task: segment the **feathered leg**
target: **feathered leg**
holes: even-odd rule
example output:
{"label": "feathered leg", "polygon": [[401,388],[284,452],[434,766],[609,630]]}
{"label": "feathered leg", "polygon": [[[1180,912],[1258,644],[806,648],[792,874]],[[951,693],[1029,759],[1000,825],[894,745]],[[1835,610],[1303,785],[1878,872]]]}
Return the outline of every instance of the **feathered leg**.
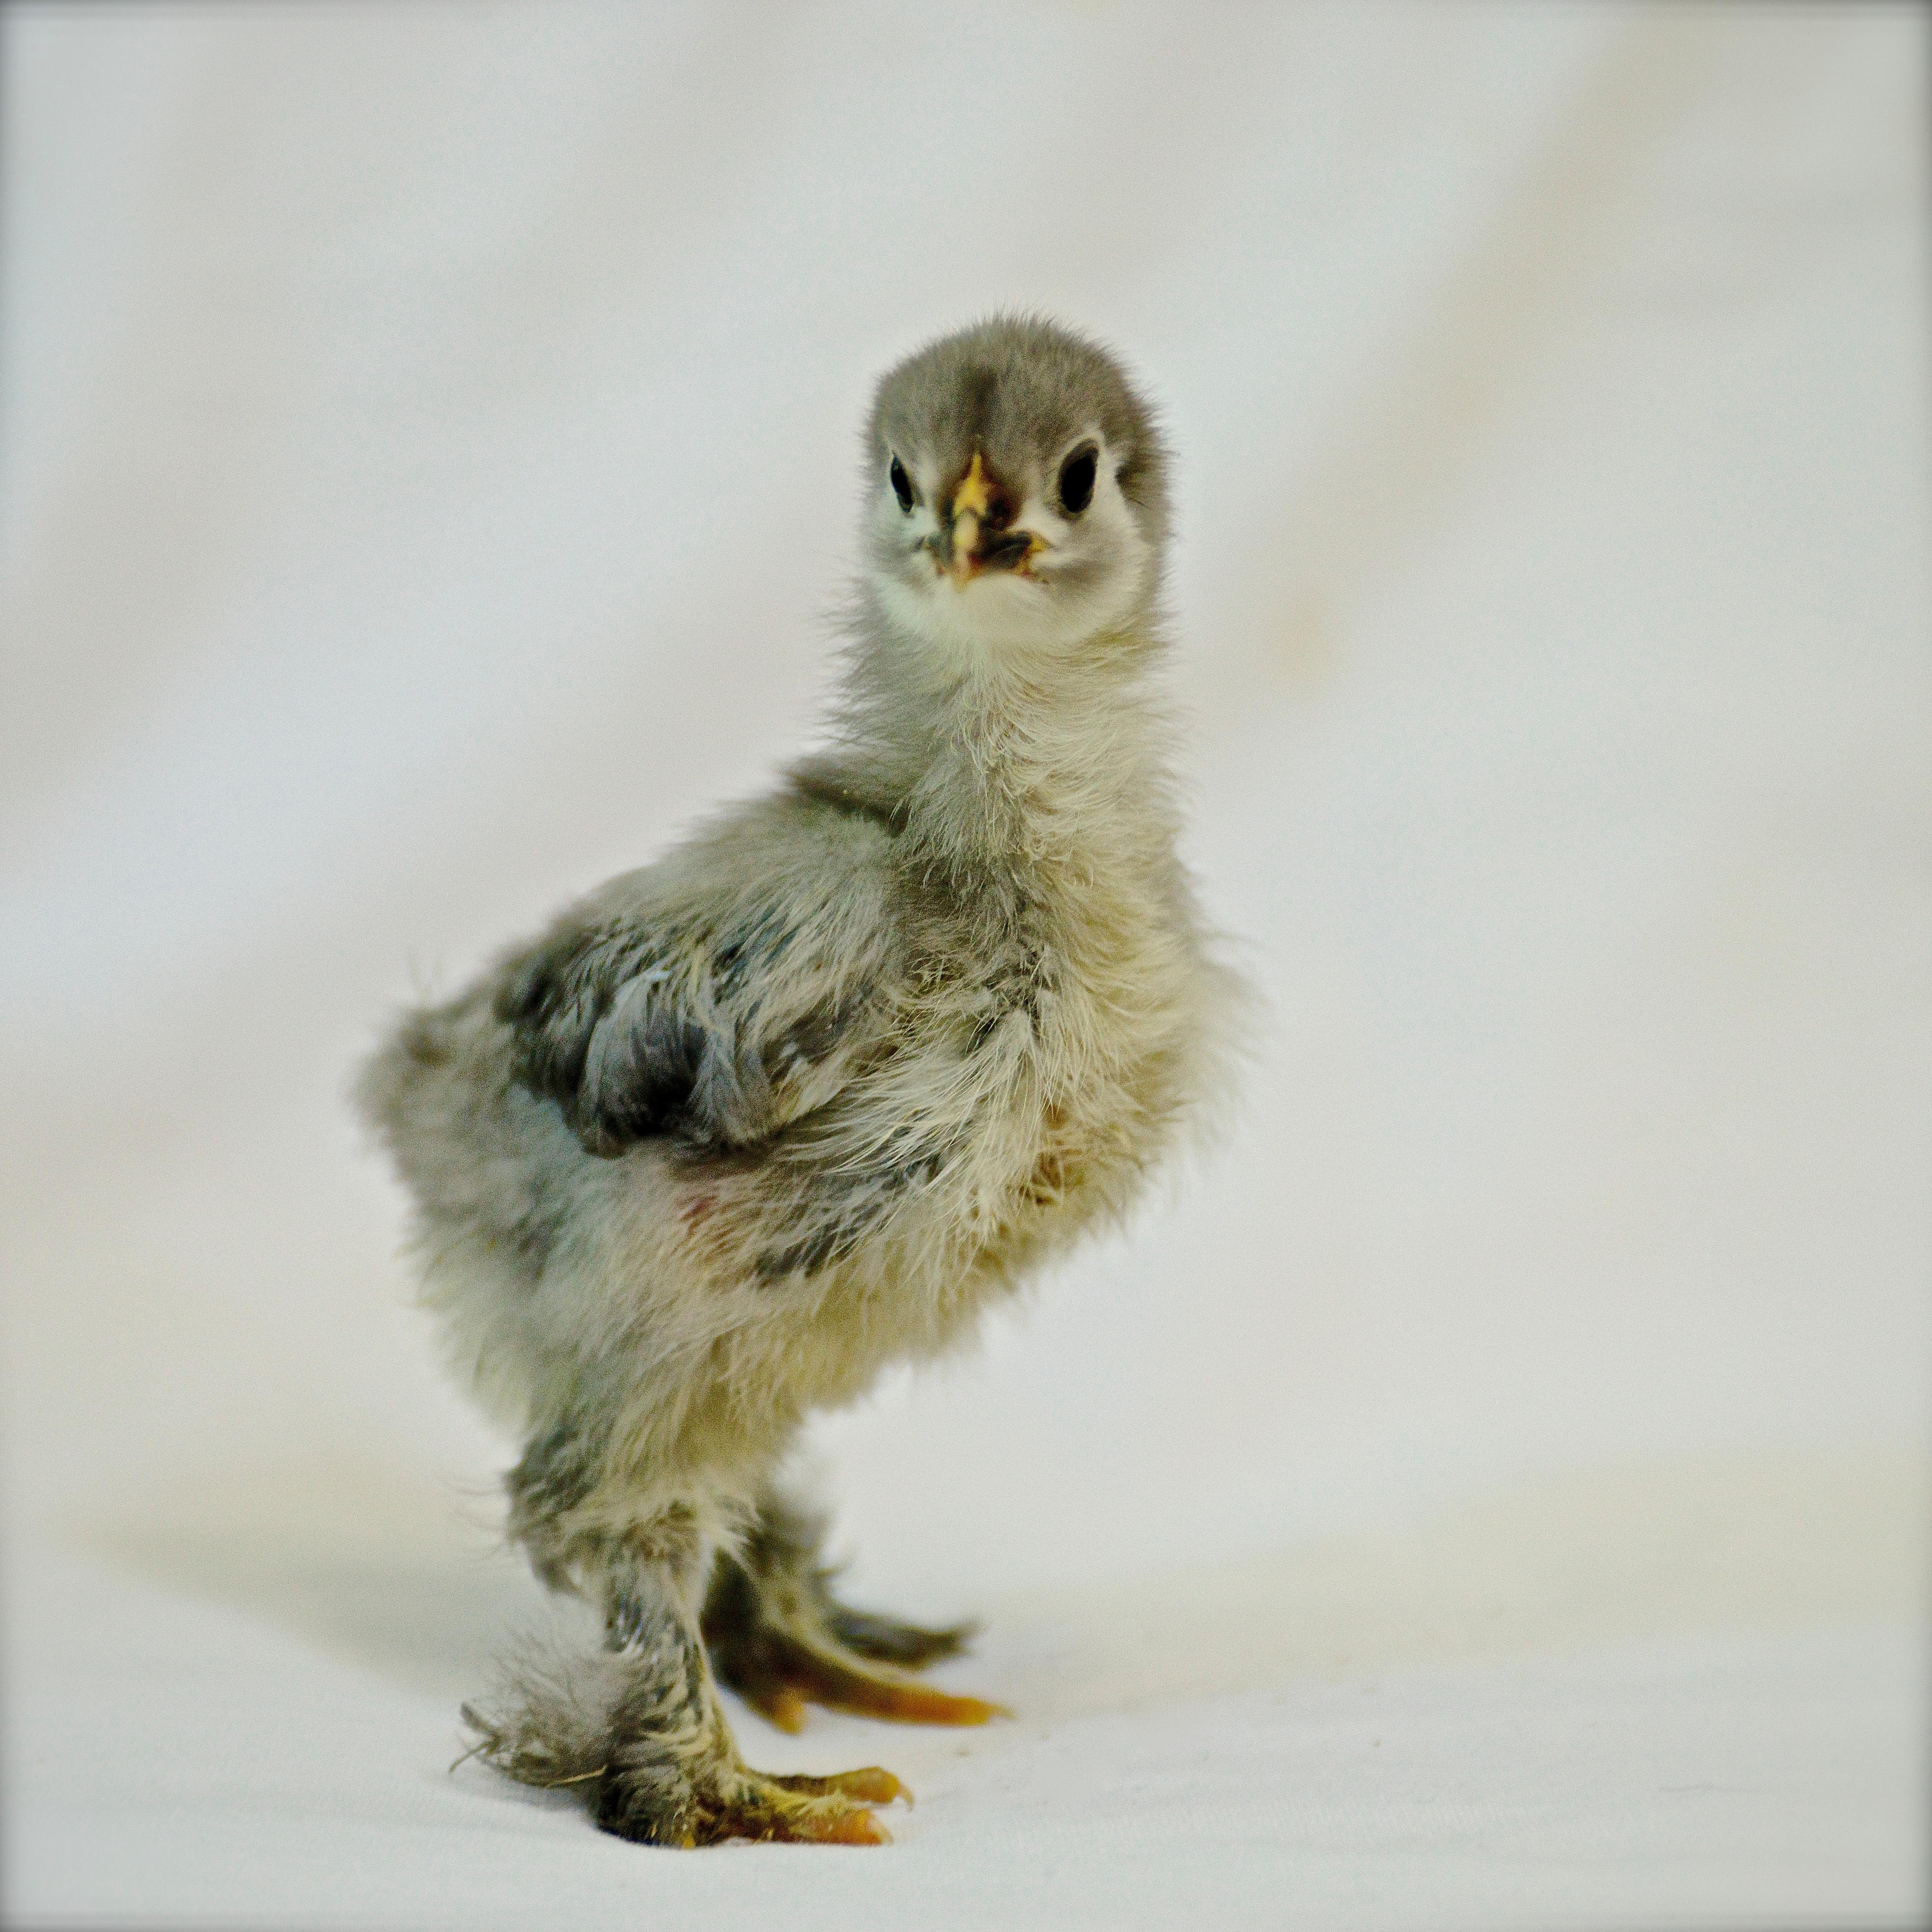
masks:
{"label": "feathered leg", "polygon": [[479,1738],[478,1750],[508,1774],[533,1785],[584,1789],[599,1828],[638,1842],[688,1846],[739,1838],[870,1845],[888,1838],[866,1808],[909,1795],[893,1774],[875,1766],[824,1777],[763,1775],[743,1765],[719,1704],[696,1611],[707,1554],[698,1526],[704,1513],[694,1504],[674,1504],[622,1535],[580,1529],[572,1534],[559,1522],[590,1492],[568,1472],[588,1466],[568,1431],[559,1430],[533,1446],[512,1478],[512,1527],[545,1582],[580,1592],[602,1605],[607,1630],[602,1656],[559,1660],[527,1655],[508,1667],[499,1698],[463,1713]]}
{"label": "feathered leg", "polygon": [[718,1553],[703,1615],[701,1630],[718,1675],[779,1728],[793,1732],[802,1728],[807,1702],[902,1722],[976,1725],[1005,1712],[980,1699],[951,1696],[911,1681],[904,1672],[959,1652],[971,1631],[970,1624],[932,1630],[845,1607],[830,1594],[830,1574],[820,1560],[823,1524],[776,1492],[767,1492],[741,1552]]}
{"label": "feathered leg", "polygon": [[773,1778],[748,1770],[739,1757],[721,1709],[689,1598],[690,1577],[659,1562],[621,1562],[609,1583],[609,1643],[632,1667],[626,1688],[612,1713],[607,1762],[594,1787],[592,1814],[600,1828],[641,1842],[691,1846],[740,1838],[868,1844],[885,1842],[886,1835],[865,1808],[903,1794],[898,1779],[877,1767],[823,1778]]}

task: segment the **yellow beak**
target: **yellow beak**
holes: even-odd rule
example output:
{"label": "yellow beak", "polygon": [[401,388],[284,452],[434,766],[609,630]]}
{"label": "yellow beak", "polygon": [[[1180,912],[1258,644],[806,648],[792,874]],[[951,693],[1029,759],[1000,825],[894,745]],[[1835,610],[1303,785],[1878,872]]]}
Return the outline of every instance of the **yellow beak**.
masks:
{"label": "yellow beak", "polygon": [[968,471],[955,494],[952,507],[952,558],[950,572],[956,586],[962,589],[977,568],[980,523],[992,501],[980,452],[975,451]]}
{"label": "yellow beak", "polygon": [[952,506],[956,518],[968,512],[977,517],[982,516],[991,503],[991,493],[980,452],[975,450],[968,470],[956,493]]}

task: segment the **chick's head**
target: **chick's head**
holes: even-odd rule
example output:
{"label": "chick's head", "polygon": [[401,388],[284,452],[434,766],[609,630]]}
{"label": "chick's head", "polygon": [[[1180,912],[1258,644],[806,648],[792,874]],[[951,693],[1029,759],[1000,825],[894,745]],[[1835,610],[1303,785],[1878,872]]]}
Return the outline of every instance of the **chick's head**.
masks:
{"label": "chick's head", "polygon": [[896,627],[968,661],[1062,652],[1132,625],[1154,598],[1166,530],[1166,458],[1152,417],[1112,357],[1080,336],[1042,319],[998,317],[938,340],[907,358],[881,380],[867,430],[865,535],[868,586]]}

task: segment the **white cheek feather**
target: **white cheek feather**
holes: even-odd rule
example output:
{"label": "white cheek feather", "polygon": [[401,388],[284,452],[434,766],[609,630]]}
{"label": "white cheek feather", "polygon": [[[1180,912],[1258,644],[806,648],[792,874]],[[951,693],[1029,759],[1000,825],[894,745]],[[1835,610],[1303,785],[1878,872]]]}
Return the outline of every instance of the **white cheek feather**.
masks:
{"label": "white cheek feather", "polygon": [[[1030,494],[1022,506],[1016,524],[1039,536],[1044,544],[1024,574],[989,570],[961,586],[941,570],[931,552],[916,547],[939,532],[938,518],[929,505],[934,480],[922,466],[916,478],[922,500],[909,516],[888,496],[880,515],[902,562],[874,578],[880,601],[896,622],[971,662],[988,651],[1064,650],[1126,621],[1146,592],[1152,554],[1118,485],[1104,445],[1094,498],[1084,513],[1070,518],[1042,494]],[[1062,574],[1098,561],[1101,568],[1076,581],[1055,581]]]}
{"label": "white cheek feather", "polygon": [[1028,524],[1054,546],[1034,561],[1034,572],[1042,581],[1052,588],[1055,570],[1104,559],[1098,578],[1065,594],[1070,628],[1062,641],[1071,643],[1118,626],[1128,618],[1148,589],[1152,553],[1114,476],[1112,465],[1103,448],[1102,464],[1091,504],[1077,519],[1045,508],[1037,513],[1041,520]]}
{"label": "white cheek feather", "polygon": [[908,548],[938,535],[938,520],[922,481],[916,485],[920,494],[910,512],[902,510],[890,486],[882,488],[875,498],[872,520],[873,535],[891,550]]}

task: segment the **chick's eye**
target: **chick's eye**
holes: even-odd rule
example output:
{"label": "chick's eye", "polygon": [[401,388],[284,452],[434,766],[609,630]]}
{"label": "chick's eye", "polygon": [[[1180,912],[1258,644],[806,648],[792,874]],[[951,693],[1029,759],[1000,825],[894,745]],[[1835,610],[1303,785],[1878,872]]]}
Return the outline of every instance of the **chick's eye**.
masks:
{"label": "chick's eye", "polygon": [[1096,476],[1097,452],[1090,447],[1070,455],[1060,469],[1058,490],[1062,506],[1070,514],[1078,514],[1089,506],[1093,496]]}
{"label": "chick's eye", "polygon": [[896,455],[892,460],[889,472],[890,480],[902,512],[909,514],[914,506],[914,499],[913,487],[902,461]]}

